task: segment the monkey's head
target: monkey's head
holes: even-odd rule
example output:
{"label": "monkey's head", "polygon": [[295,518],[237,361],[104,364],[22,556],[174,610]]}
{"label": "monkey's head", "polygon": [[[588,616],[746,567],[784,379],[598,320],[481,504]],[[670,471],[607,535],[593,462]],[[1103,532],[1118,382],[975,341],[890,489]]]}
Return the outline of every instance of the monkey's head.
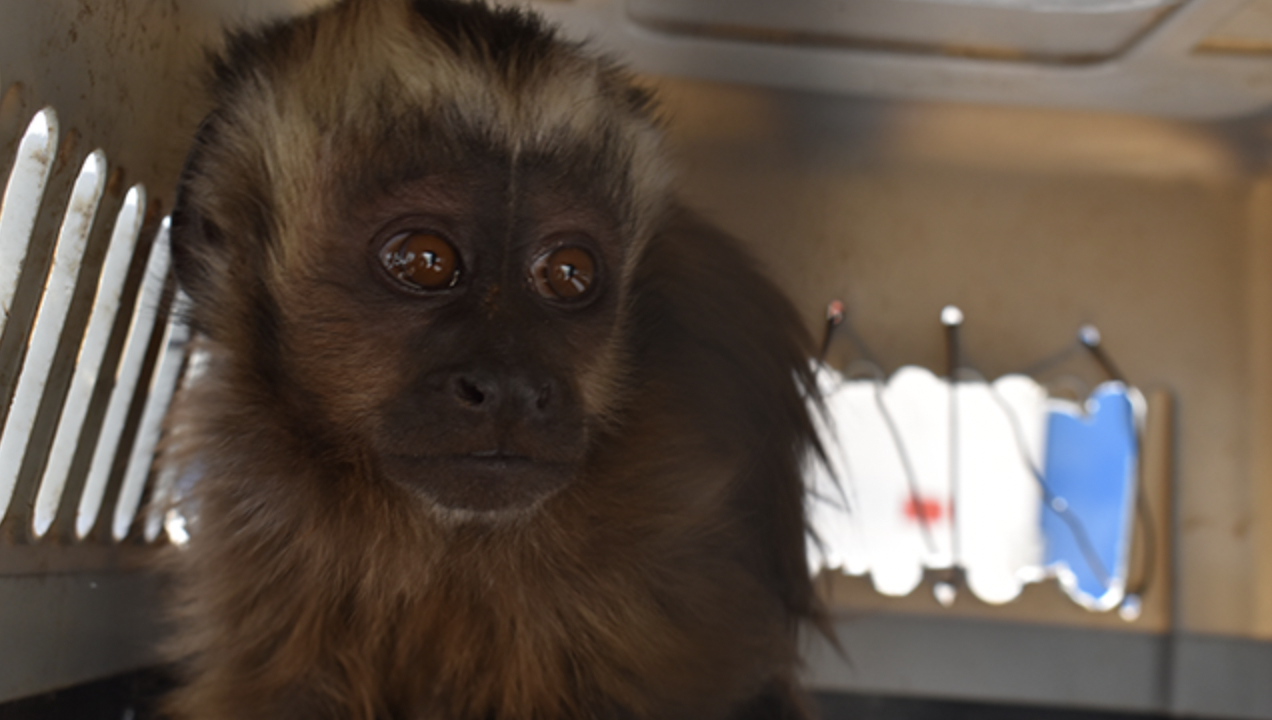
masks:
{"label": "monkey's head", "polygon": [[624,333],[634,269],[667,201],[658,134],[649,97],[613,64],[557,38],[531,15],[455,0],[349,0],[298,22],[232,40],[213,80],[215,106],[203,125],[184,173],[171,229],[178,281],[193,300],[190,320],[211,342],[246,399],[337,463],[360,464],[374,481],[405,486],[442,510],[495,514],[529,508],[578,476],[596,432],[621,412],[625,361]]}

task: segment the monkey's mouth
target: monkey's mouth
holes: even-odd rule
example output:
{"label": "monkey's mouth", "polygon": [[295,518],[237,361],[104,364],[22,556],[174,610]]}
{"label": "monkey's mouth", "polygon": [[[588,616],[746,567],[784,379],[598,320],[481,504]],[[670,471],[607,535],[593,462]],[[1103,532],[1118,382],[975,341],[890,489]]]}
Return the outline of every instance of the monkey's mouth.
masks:
{"label": "monkey's mouth", "polygon": [[461,454],[424,456],[389,454],[382,456],[382,470],[387,478],[425,496],[436,505],[446,509],[471,511],[479,513],[525,509],[564,487],[576,475],[577,467],[574,463],[543,460],[498,449],[490,449]]}

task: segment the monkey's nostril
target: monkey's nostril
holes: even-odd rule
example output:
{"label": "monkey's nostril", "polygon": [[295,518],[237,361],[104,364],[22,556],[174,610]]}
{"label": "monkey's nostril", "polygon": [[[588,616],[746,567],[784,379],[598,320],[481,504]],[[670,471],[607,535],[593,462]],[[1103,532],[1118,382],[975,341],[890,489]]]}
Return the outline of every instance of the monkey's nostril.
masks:
{"label": "monkey's nostril", "polygon": [[477,384],[465,378],[461,377],[456,379],[455,384],[455,393],[458,398],[465,403],[474,406],[481,405],[485,399],[485,394]]}
{"label": "monkey's nostril", "polygon": [[552,389],[550,384],[544,384],[540,389],[536,399],[535,405],[537,409],[541,411],[547,408],[551,401]]}

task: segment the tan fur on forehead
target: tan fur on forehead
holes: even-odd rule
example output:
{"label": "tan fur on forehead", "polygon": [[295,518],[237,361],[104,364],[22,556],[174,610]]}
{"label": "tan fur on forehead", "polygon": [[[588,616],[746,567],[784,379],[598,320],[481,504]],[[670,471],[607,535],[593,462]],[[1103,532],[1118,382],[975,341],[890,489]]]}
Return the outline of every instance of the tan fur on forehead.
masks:
{"label": "tan fur on forehead", "polygon": [[[373,118],[424,116],[443,111],[458,113],[461,124],[514,158],[526,153],[559,153],[563,145],[606,154],[615,176],[608,182],[621,189],[626,236],[637,250],[649,232],[644,219],[658,216],[670,183],[661,148],[661,135],[649,111],[615,97],[635,92],[630,78],[607,60],[563,41],[546,42],[550,31],[543,30],[545,54],[522,67],[514,59],[496,62],[489,47],[454,45],[404,0],[346,2],[313,16],[300,37],[289,38],[288,52],[278,52],[270,68],[233,85],[234,101],[222,125],[229,135],[245,138],[242,154],[259,156],[268,177],[260,178],[275,203],[274,214],[283,237],[305,230],[305,220],[317,221],[313,198],[331,195],[341,170],[331,159],[349,155],[330,145],[341,139],[378,136]],[[284,254],[301,249],[285,246]]]}

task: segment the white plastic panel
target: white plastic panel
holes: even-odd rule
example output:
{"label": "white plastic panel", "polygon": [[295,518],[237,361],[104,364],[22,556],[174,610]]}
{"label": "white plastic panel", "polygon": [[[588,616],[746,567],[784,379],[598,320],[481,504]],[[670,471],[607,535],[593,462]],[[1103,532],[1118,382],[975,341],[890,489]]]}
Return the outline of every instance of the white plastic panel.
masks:
{"label": "white plastic panel", "polygon": [[936,55],[956,55],[1001,59],[1025,59],[1041,63],[1089,62],[1110,57],[1126,49],[1178,4],[1179,0],[1127,3],[1044,0],[995,2],[912,0],[797,0],[793,2],[746,0],[624,0],[629,17],[648,28],[691,36],[721,37],[762,42]]}
{"label": "white plastic panel", "polygon": [[7,508],[27,446],[75,288],[86,244],[105,185],[106,167],[104,155],[98,150],[87,157],[71,192],[69,207],[60,230],[53,259],[14,395],[0,435],[0,518]]}
{"label": "white plastic panel", "polygon": [[35,535],[41,536],[47,532],[56,517],[71,464],[96,383],[107,344],[117,314],[128,269],[141,228],[146,200],[144,188],[136,186],[130,189],[116,218],[87,328],[76,363],[74,375],[63,408],[38,494],[33,518]]}
{"label": "white plastic panel", "polygon": [[180,294],[165,328],[161,351],[152,380],[137,435],[132,447],[113,521],[113,537],[121,541],[127,534],[137,513],[150,471],[162,428],[162,422],[178,382],[183,364],[189,333],[180,310],[188,301]]}
{"label": "white plastic panel", "polygon": [[56,115],[52,109],[45,109],[35,114],[18,146],[15,162],[0,202],[0,331],[5,327],[18,279],[24,263],[30,238],[52,167],[52,162],[57,149],[58,126]]}
{"label": "white plastic panel", "polygon": [[[983,382],[959,383],[957,405],[960,418],[960,437],[965,451],[959,454],[960,470],[959,520],[962,558],[967,570],[968,587],[980,598],[990,603],[1006,603],[1020,595],[1025,581],[1038,579],[1021,574],[1021,569],[1037,565],[1043,555],[1038,523],[1041,489],[1025,460],[1035,469],[1041,467],[1046,396],[1040,385],[1021,375],[1008,375],[998,379],[990,386]],[[1014,448],[1015,453],[998,451],[1004,447]]]}
{"label": "white plastic panel", "polygon": [[[146,512],[144,537],[147,542],[153,542],[163,534],[169,543],[183,545],[189,538],[187,518],[179,504],[183,493],[189,490],[189,480],[197,475],[197,471],[182,470],[174,463],[165,463],[156,468],[153,482],[153,488]],[[205,372],[212,355],[204,348],[192,344],[187,346],[184,367],[176,384],[177,390],[185,383],[193,382]],[[177,317],[181,317],[187,309],[188,298],[182,291],[178,296],[173,312]],[[187,328],[181,331],[184,335],[189,333]]]}
{"label": "white plastic panel", "polygon": [[[921,42],[853,42],[801,36],[778,23],[789,4],[770,0],[734,0],[725,5],[704,0],[686,6],[661,0],[632,0],[637,11],[656,9],[678,18],[701,6],[720,8],[718,15],[773,17],[775,25],[748,33],[693,31],[693,22],[656,23],[629,12],[625,0],[576,0],[570,3],[523,0],[564,25],[573,37],[589,38],[649,73],[826,93],[892,99],[939,100],[1076,109],[1096,109],[1201,119],[1250,115],[1272,104],[1272,64],[1242,54],[1198,52],[1209,33],[1246,4],[1246,0],[1188,0],[1139,34],[1132,29],[1120,36],[1133,40],[1110,53],[1119,36],[1102,39],[1093,59],[1089,38],[1102,35],[1101,24],[1117,25],[1109,13],[1038,12],[1034,20],[1042,23],[1019,48],[977,55],[959,47],[942,47],[934,38]],[[921,3],[916,0],[867,0],[879,15],[870,23],[908,33],[923,25],[940,32],[965,24],[978,33],[988,30],[971,20],[995,10],[982,3]],[[992,51],[992,39],[970,38]],[[836,6],[863,7],[850,1]]]}
{"label": "white plastic panel", "polygon": [[81,537],[86,536],[94,526],[102,503],[130,405],[139,380],[146,351],[155,326],[158,306],[167,276],[169,264],[168,223],[165,219],[151,249],[141,289],[138,294],[126,343],[106,414],[90,466],[88,479],[81,497],[76,517],[76,532]]}

